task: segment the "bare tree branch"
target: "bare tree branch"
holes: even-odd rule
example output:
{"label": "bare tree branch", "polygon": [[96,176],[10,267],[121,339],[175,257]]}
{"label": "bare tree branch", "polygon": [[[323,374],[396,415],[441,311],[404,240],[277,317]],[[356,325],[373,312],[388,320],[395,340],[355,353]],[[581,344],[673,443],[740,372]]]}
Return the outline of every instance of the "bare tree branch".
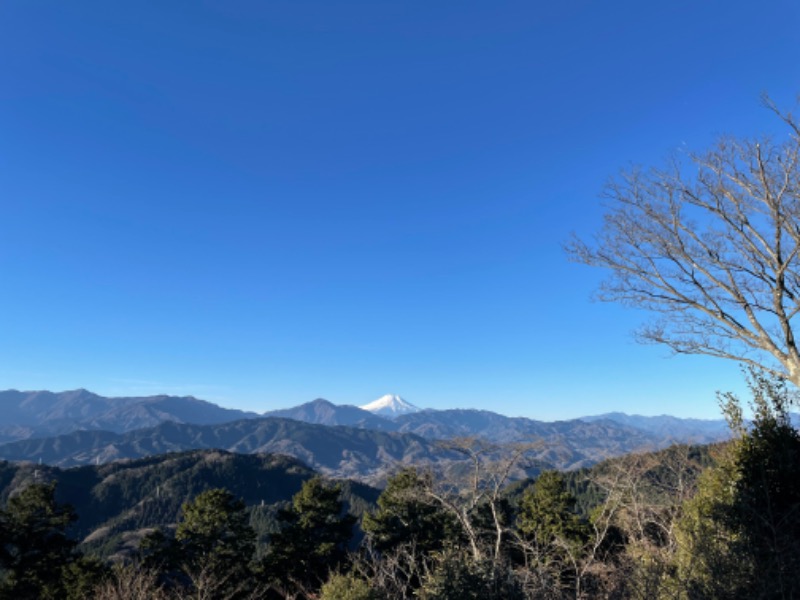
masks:
{"label": "bare tree branch", "polygon": [[573,261],[610,270],[611,277],[601,285],[598,296],[601,300],[619,302],[657,313],[661,318],[644,326],[637,334],[641,341],[666,345],[677,353],[712,355],[764,368],[800,386],[800,351],[792,329],[800,308],[800,126],[791,114],[782,112],[766,97],[765,106],[780,118],[789,130],[783,141],[722,138],[710,151],[674,160],[667,169],[633,170],[608,184],[604,193],[609,205],[602,230],[590,243],[575,237],[565,248]]}

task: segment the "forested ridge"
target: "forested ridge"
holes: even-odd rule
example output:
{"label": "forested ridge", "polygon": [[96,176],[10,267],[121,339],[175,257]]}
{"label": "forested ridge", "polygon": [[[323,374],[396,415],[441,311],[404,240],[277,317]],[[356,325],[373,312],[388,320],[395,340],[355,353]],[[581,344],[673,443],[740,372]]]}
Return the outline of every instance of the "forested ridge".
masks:
{"label": "forested ridge", "polygon": [[659,452],[627,455],[573,472],[544,471],[531,481],[511,482],[512,467],[527,460],[525,446],[499,447],[477,439],[451,440],[449,449],[462,457],[463,469],[449,471],[447,477],[428,468],[403,468],[395,473],[382,491],[357,483],[322,479],[296,459],[275,455],[237,455],[219,451],[197,451],[98,466],[62,470],[39,465],[0,463],[1,596],[11,598],[364,598],[485,599],[530,598],[793,598],[800,592],[800,436],[788,418],[788,393],[783,382],[756,372],[753,376],[753,424],[745,425],[739,400],[726,395],[724,409],[737,434],[733,441],[710,446],[675,446]]}

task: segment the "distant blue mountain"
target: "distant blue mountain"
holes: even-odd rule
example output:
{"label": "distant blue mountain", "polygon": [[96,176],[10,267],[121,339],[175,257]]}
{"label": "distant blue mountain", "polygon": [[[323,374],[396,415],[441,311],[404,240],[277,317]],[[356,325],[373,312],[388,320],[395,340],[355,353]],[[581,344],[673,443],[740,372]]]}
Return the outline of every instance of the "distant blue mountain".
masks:
{"label": "distant blue mountain", "polygon": [[602,420],[607,420],[634,428],[656,436],[665,443],[692,443],[703,444],[726,440],[732,436],[725,419],[707,420],[688,418],[679,418],[667,415],[653,416],[629,415],[618,411],[599,415],[583,417],[582,420],[588,422],[596,422]]}
{"label": "distant blue mountain", "polygon": [[391,465],[438,462],[435,447],[438,441],[458,437],[478,437],[493,443],[534,443],[536,460],[563,470],[587,466],[604,459],[634,451],[657,450],[676,443],[711,443],[731,437],[724,420],[683,419],[665,415],[656,417],[610,413],[566,421],[546,422],[471,409],[425,410],[386,418],[355,406],[337,406],[323,399],[263,415],[225,408],[191,397],[166,396],[106,398],[83,389],[59,393],[8,391],[0,392],[0,458],[39,461],[66,466],[141,457],[162,452],[204,448],[221,448],[234,452],[281,452],[292,455],[329,474],[373,479],[382,477]]}
{"label": "distant blue mountain", "polygon": [[46,437],[81,430],[105,430],[119,433],[154,426],[167,421],[198,424],[217,424],[247,418],[254,418],[260,416],[255,413],[223,408],[212,403],[189,396],[181,397],[162,395],[143,397],[104,397],[82,389],[57,393],[46,391],[22,391],[12,390],[0,391],[0,442],[39,437]]}
{"label": "distant blue mountain", "polygon": [[390,420],[376,415],[366,410],[350,405],[336,405],[324,399],[315,400],[292,408],[265,412],[263,416],[272,417],[288,418],[308,423],[333,426],[340,425],[359,427],[368,429],[385,430],[394,430],[398,429]]}

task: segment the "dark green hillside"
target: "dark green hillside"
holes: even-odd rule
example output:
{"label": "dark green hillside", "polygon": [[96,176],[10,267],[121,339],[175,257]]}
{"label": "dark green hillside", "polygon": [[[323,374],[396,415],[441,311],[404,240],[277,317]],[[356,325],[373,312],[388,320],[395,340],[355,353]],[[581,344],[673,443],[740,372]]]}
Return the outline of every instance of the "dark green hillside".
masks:
{"label": "dark green hillside", "polygon": [[287,499],[299,489],[303,481],[313,476],[314,472],[290,457],[271,455],[236,455],[220,451],[192,451],[187,453],[169,454],[127,462],[120,462],[98,467],[83,467],[62,471],[58,487],[60,500],[74,504],[82,521],[80,534],[85,535],[110,519],[125,529],[135,529],[174,522],[181,505],[201,492],[211,488],[223,487],[244,500],[246,504],[273,503]]}
{"label": "dark green hillside", "polygon": [[[56,501],[71,504],[79,517],[70,534],[103,555],[112,554],[127,544],[136,545],[141,531],[158,526],[169,526],[177,523],[182,505],[204,491],[215,488],[225,488],[252,508],[254,525],[262,533],[270,530],[277,509],[285,504],[315,472],[296,459],[284,455],[268,454],[241,455],[217,450],[198,450],[155,456],[103,465],[77,467],[64,470],[43,465],[0,462],[0,498],[4,501],[16,490],[32,482],[56,482]],[[376,501],[378,491],[366,485],[344,482],[343,497],[352,514],[359,516]]]}

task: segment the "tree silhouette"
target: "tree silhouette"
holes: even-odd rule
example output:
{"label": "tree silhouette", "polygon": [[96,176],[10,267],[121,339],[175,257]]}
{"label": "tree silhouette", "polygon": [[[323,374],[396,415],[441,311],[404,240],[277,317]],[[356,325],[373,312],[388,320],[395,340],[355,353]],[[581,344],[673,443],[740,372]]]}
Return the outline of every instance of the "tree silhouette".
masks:
{"label": "tree silhouette", "polygon": [[278,518],[282,523],[282,530],[272,535],[269,548],[262,564],[268,576],[275,580],[279,585],[306,593],[316,590],[328,579],[330,573],[343,564],[346,558],[348,542],[351,538],[355,518],[343,512],[343,504],[340,499],[341,487],[326,485],[320,477],[315,477],[305,482],[300,490],[293,498],[291,508],[279,512]]}
{"label": "tree silhouette", "polygon": [[182,518],[177,527],[174,539],[170,539],[160,530],[153,532],[144,539],[140,547],[140,553],[143,558],[143,566],[147,569],[155,568],[165,574],[173,587],[186,587],[197,596],[232,599],[246,597],[252,592],[255,582],[251,567],[255,550],[255,533],[249,524],[249,518],[243,502],[225,489],[216,488],[204,492],[182,506]]}
{"label": "tree silhouette", "polygon": [[55,484],[33,484],[9,499],[6,509],[0,512],[0,596],[8,598],[63,598],[66,594],[62,578],[62,569],[75,560],[74,550],[77,543],[66,536],[66,528],[78,518],[70,506],[57,504],[54,496]]}
{"label": "tree silhouette", "polygon": [[693,598],[795,598],[800,596],[800,434],[791,424],[788,411],[790,397],[784,380],[757,370],[749,370],[749,383],[752,394],[751,408],[754,416],[750,426],[742,419],[743,410],[740,400],[733,394],[722,395],[724,410],[732,427],[739,435],[716,467],[702,476],[697,496],[687,504],[685,517],[681,525],[681,536],[684,547],[679,564],[682,585],[691,592]]}
{"label": "tree silhouette", "polygon": [[412,467],[400,471],[388,480],[386,487],[377,500],[378,507],[374,512],[366,514],[364,518],[363,527],[374,549],[380,552],[393,549],[399,546],[412,544],[416,551],[424,554],[442,549],[447,541],[458,536],[458,525],[452,517],[428,497],[425,491],[431,487],[431,473],[421,473]]}

